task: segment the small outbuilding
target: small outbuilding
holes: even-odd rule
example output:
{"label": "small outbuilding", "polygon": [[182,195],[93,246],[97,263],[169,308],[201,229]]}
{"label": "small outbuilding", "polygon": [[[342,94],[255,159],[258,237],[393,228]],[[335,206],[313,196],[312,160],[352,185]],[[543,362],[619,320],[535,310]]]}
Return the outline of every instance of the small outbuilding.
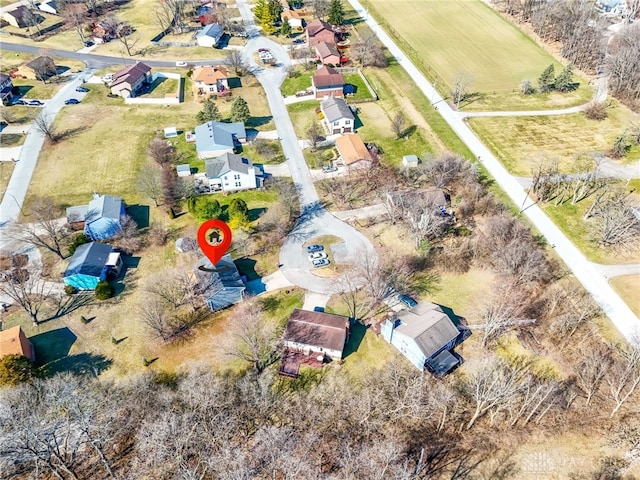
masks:
{"label": "small outbuilding", "polygon": [[35,353],[33,345],[28,339],[19,325],[0,331],[0,358],[9,355],[20,355],[25,357],[31,361],[35,361]]}
{"label": "small outbuilding", "polygon": [[191,175],[191,171],[190,164],[181,164],[176,166],[176,170],[178,178],[179,177],[187,177]]}
{"label": "small outbuilding", "polygon": [[167,127],[165,128],[164,129],[164,137],[166,138],[170,138],[177,137],[178,135],[177,128],[175,127]]}
{"label": "small outbuilding", "polygon": [[410,168],[417,167],[420,162],[420,159],[415,155],[404,155],[402,161],[402,165]]}

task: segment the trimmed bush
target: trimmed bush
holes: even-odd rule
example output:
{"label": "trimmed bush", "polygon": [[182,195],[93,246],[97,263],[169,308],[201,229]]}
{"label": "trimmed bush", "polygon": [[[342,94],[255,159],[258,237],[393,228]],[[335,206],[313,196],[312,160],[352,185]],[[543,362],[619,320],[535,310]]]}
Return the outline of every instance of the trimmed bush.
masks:
{"label": "trimmed bush", "polygon": [[106,281],[100,281],[96,287],[95,291],[95,295],[98,300],[106,300],[110,298],[114,295],[114,289],[112,285]]}
{"label": "trimmed bush", "polygon": [[70,285],[65,285],[64,290],[65,294],[69,295],[73,295],[77,293],[78,293],[78,289]]}
{"label": "trimmed bush", "polygon": [[85,236],[84,232],[79,234],[73,237],[69,246],[69,251],[70,255],[73,255],[79,246],[89,242],[89,239]]}

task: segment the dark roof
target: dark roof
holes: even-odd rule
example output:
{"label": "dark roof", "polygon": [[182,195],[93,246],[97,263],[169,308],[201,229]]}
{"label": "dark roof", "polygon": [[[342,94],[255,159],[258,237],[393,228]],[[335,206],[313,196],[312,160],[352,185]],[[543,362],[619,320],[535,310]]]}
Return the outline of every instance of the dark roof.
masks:
{"label": "dark roof", "polygon": [[437,355],[433,358],[427,360],[427,367],[437,374],[440,375],[444,375],[457,365],[459,364],[459,360],[447,350],[443,350],[442,352]]}
{"label": "dark roof", "polygon": [[242,298],[245,287],[236,266],[233,261],[230,255],[226,253],[215,266],[216,272],[207,272],[200,270],[200,266],[209,269],[213,269],[214,267],[210,260],[203,256],[195,265],[195,274],[198,281],[198,290],[204,296],[209,307],[213,312],[222,309],[239,302]]}
{"label": "dark roof", "polygon": [[342,87],[344,84],[344,76],[333,68],[325,66],[315,71],[312,80],[313,85],[317,88]]}
{"label": "dark roof", "polygon": [[230,171],[247,174],[251,166],[252,168],[252,163],[249,159],[241,157],[240,155],[230,153],[226,153],[214,159],[205,161],[206,176],[210,179],[217,178]]}
{"label": "dark roof", "polygon": [[5,82],[10,79],[10,76],[6,74],[2,73],[0,73],[0,84],[4,83]]}
{"label": "dark roof", "polygon": [[70,260],[67,268],[64,273],[64,277],[80,274],[96,277],[100,277],[107,261],[109,255],[112,251],[112,247],[107,244],[93,242],[81,245],[79,245]]}
{"label": "dark roof", "polygon": [[17,20],[19,24],[23,24],[26,25],[28,18],[30,14],[29,10],[25,5],[21,5],[16,8],[10,11],[6,12],[7,14],[12,16]]}
{"label": "dark roof", "polygon": [[224,33],[223,27],[220,24],[214,23],[204,27],[197,35],[197,37],[207,36],[218,40],[221,38]]}
{"label": "dark roof", "polygon": [[326,120],[330,123],[343,118],[354,120],[353,114],[351,110],[343,99],[334,97],[325,98],[321,103],[321,109],[325,116]]}
{"label": "dark roof", "polygon": [[122,200],[121,198],[109,195],[102,195],[95,198],[88,204],[85,220],[87,224],[100,218],[108,218],[116,220],[120,220],[122,205]]}
{"label": "dark roof", "polygon": [[40,56],[26,63],[25,66],[31,68],[35,71],[44,71],[51,66],[52,71],[55,66],[54,62],[50,57],[46,56]]}
{"label": "dark roof", "polygon": [[334,44],[326,42],[319,42],[316,46],[317,53],[321,58],[325,58],[329,56],[334,55],[339,57],[339,53],[337,49]]}
{"label": "dark roof", "polygon": [[110,85],[113,86],[122,83],[126,82],[132,85],[138,81],[141,78],[147,75],[151,71],[151,67],[141,62],[136,62],[134,65],[130,65],[119,71],[115,74],[113,79]]}
{"label": "dark roof", "polygon": [[438,305],[428,302],[420,302],[417,306],[409,310],[403,310],[397,313],[396,317],[401,321],[401,325],[395,329],[413,340],[427,358],[431,357],[443,347],[459,335],[459,331],[448,316],[442,310]]}
{"label": "dark roof", "polygon": [[326,29],[327,30],[332,31],[331,26],[327,23],[319,19],[317,19],[308,23],[306,27],[307,32],[309,36],[315,36],[321,31]]}
{"label": "dark roof", "polygon": [[300,309],[295,309],[290,318],[283,335],[283,340],[296,343],[315,346],[333,350],[342,351],[344,347],[347,336],[348,325],[348,318],[343,316],[330,314],[322,312],[309,311]]}

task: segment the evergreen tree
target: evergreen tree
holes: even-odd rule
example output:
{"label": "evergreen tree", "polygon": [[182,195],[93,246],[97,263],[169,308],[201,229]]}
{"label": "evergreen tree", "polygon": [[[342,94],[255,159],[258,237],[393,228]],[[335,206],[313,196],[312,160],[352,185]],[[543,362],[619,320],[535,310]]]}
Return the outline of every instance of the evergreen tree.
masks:
{"label": "evergreen tree", "polygon": [[340,0],[331,0],[329,7],[328,22],[332,25],[342,25],[344,22],[344,8]]}
{"label": "evergreen tree", "polygon": [[202,123],[206,123],[210,121],[218,122],[222,118],[218,108],[211,100],[207,100],[203,105],[203,109],[196,115],[197,122]]}
{"label": "evergreen tree", "polygon": [[239,227],[246,226],[249,222],[249,212],[248,207],[245,201],[238,198],[234,198],[229,205],[228,210],[229,223],[230,227],[235,229]]}
{"label": "evergreen tree", "polygon": [[35,370],[29,359],[21,355],[14,354],[10,354],[0,358],[0,386],[14,386],[28,381],[35,376]]}
{"label": "evergreen tree", "polygon": [[280,33],[288,38],[291,33],[291,26],[288,20],[288,18],[284,18],[282,22]]}
{"label": "evergreen tree", "polygon": [[573,68],[572,64],[568,64],[558,76],[555,80],[555,89],[562,92],[566,92],[574,89],[573,74]]}
{"label": "evergreen tree", "polygon": [[555,79],[555,69],[553,64],[550,64],[544,71],[538,80],[539,88],[539,92],[546,92],[554,89]]}
{"label": "evergreen tree", "polygon": [[269,5],[267,0],[258,0],[254,8],[253,12],[255,16],[261,24],[269,15]]}
{"label": "evergreen tree", "polygon": [[268,9],[270,18],[272,22],[272,23],[279,19],[281,14],[283,10],[283,8],[281,4],[278,0],[269,0],[268,5]]}
{"label": "evergreen tree", "polygon": [[232,105],[231,112],[231,122],[246,122],[250,117],[250,113],[249,108],[247,103],[241,96],[236,97]]}

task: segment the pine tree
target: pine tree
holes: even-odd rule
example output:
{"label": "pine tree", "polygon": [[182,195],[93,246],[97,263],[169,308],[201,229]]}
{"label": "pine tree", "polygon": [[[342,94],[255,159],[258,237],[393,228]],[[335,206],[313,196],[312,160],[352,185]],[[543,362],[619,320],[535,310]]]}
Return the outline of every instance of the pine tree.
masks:
{"label": "pine tree", "polygon": [[254,9],[253,12],[255,16],[262,24],[265,18],[269,16],[269,6],[267,0],[258,0]]}
{"label": "pine tree", "polygon": [[268,9],[270,17],[272,23],[279,19],[281,14],[283,10],[283,7],[279,0],[269,0],[268,5]]}
{"label": "pine tree", "polygon": [[246,122],[250,117],[250,113],[248,105],[246,101],[241,97],[236,97],[232,105],[231,112],[231,122]]}
{"label": "pine tree", "polygon": [[197,122],[202,123],[206,123],[212,121],[217,122],[221,120],[221,115],[218,108],[211,100],[207,100],[203,105],[203,109],[197,113],[196,118]]}
{"label": "pine tree", "polygon": [[331,0],[329,7],[328,22],[332,25],[342,25],[344,22],[344,8],[340,0]]}
{"label": "pine tree", "polygon": [[555,69],[553,64],[550,64],[544,71],[538,80],[539,88],[539,92],[546,92],[554,89],[555,79]]}
{"label": "pine tree", "polygon": [[573,74],[573,68],[572,64],[568,64],[558,76],[555,80],[555,89],[562,92],[566,92],[574,89]]}
{"label": "pine tree", "polygon": [[248,207],[245,201],[238,198],[234,198],[229,205],[228,210],[229,223],[230,227],[234,229],[245,226],[249,223],[249,212]]}
{"label": "pine tree", "polygon": [[288,20],[288,18],[284,18],[282,22],[280,33],[288,38],[291,33],[291,26]]}

